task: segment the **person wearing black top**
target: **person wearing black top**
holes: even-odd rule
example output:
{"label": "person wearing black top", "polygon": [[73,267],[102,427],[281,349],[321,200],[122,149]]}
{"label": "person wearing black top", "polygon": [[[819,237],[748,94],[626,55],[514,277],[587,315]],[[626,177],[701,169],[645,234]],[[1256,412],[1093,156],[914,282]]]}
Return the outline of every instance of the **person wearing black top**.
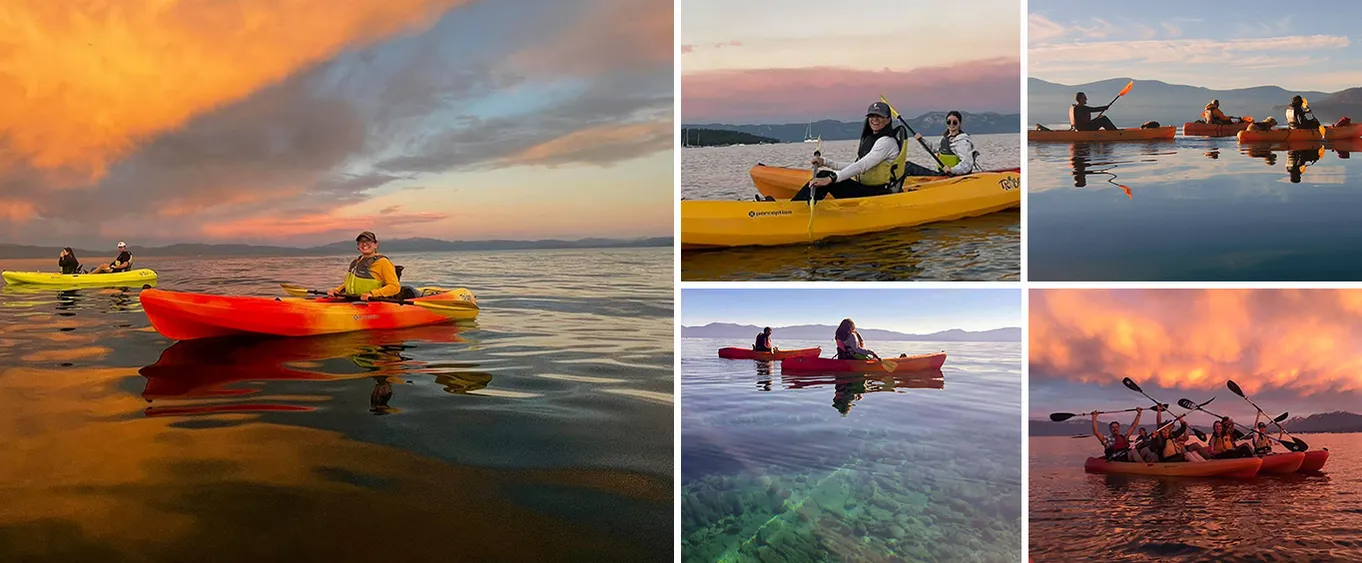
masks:
{"label": "person wearing black top", "polygon": [[753,346],[753,351],[768,352],[775,351],[775,347],[772,345],[771,338],[772,329],[769,327],[765,327],[763,331],[757,335],[755,342]]}
{"label": "person wearing black top", "polygon": [[113,262],[106,264],[102,264],[95,270],[90,273],[102,273],[125,272],[131,270],[132,255],[128,252],[126,243],[121,240],[118,244],[118,249],[119,253]]}
{"label": "person wearing black top", "polygon": [[1112,130],[1118,129],[1108,117],[1102,116],[1095,119],[1090,118],[1093,112],[1103,112],[1111,106],[1103,106],[1091,107],[1086,105],[1087,98],[1084,92],[1078,92],[1075,97],[1077,103],[1071,106],[1070,115],[1071,126],[1078,131],[1094,131],[1103,129]]}
{"label": "person wearing black top", "polygon": [[77,274],[81,273],[80,264],[71,247],[64,247],[59,259],[59,265],[62,274]]}

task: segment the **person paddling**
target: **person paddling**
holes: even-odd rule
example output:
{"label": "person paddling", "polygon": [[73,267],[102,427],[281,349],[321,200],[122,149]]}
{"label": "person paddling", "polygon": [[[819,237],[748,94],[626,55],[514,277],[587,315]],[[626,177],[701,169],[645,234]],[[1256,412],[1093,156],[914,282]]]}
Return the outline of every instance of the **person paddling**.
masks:
{"label": "person paddling", "polygon": [[1093,434],[1104,447],[1104,457],[1109,461],[1130,461],[1131,443],[1130,439],[1138,425],[1143,412],[1143,407],[1137,407],[1135,419],[1130,425],[1129,430],[1124,433],[1121,432],[1121,426],[1119,422],[1113,421],[1109,424],[1109,435],[1105,436],[1101,434],[1098,428],[1098,412],[1092,412],[1092,424]]}
{"label": "person paddling", "polygon": [[1286,117],[1289,128],[1294,129],[1315,129],[1320,127],[1320,123],[1305,104],[1302,96],[1296,95],[1292,99],[1290,104],[1286,110]]}
{"label": "person paddling", "polygon": [[356,236],[356,245],[361,254],[351,262],[344,282],[340,286],[327,291],[327,296],[333,298],[341,295],[357,297],[367,302],[371,297],[390,297],[399,295],[402,291],[395,266],[387,257],[378,253],[378,242],[373,232],[365,231]]}
{"label": "person paddling", "polygon": [[771,338],[772,330],[770,327],[765,327],[764,330],[757,335],[756,340],[753,346],[753,351],[766,352],[773,352],[777,350],[772,344]]}
{"label": "person paddling", "polygon": [[1078,92],[1075,97],[1076,103],[1070,107],[1070,123],[1072,128],[1077,131],[1118,130],[1109,117],[1101,116],[1095,119],[1091,117],[1093,112],[1102,112],[1109,109],[1110,105],[1092,107],[1086,105],[1088,100],[1086,94],[1082,92]]}
{"label": "person paddling", "polygon": [[907,136],[902,130],[891,125],[891,111],[889,105],[881,100],[871,104],[867,110],[855,162],[843,164],[817,156],[809,162],[816,168],[825,166],[830,169],[818,171],[810,182],[794,195],[791,201],[808,201],[811,197],[817,201],[828,195],[838,199],[868,197],[893,193],[905,176],[938,176],[938,171],[906,161]]}
{"label": "person paddling", "polygon": [[879,360],[880,358],[874,351],[865,349],[863,340],[857,331],[854,323],[851,318],[846,318],[840,324],[835,333],[835,337],[837,348],[837,358],[844,360],[865,360],[872,359]]}
{"label": "person paddling", "polygon": [[1227,116],[1223,112],[1220,108],[1220,100],[1214,99],[1206,105],[1201,118],[1208,124],[1225,125],[1234,124],[1236,118]]}

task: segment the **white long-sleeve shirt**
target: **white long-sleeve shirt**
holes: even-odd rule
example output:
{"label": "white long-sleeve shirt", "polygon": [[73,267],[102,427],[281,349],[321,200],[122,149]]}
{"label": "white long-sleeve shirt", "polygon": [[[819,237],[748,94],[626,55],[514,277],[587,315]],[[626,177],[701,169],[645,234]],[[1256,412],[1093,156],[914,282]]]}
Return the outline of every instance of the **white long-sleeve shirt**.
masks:
{"label": "white long-sleeve shirt", "polygon": [[835,170],[835,181],[842,181],[853,178],[869,170],[882,162],[894,160],[899,154],[900,150],[898,141],[892,136],[885,136],[878,139],[871,149],[863,158],[848,164],[841,163],[824,158],[824,162],[827,167]]}
{"label": "white long-sleeve shirt", "polygon": [[952,138],[950,144],[952,152],[960,159],[960,162],[947,170],[953,175],[961,175],[970,173],[974,166],[974,156],[975,148],[967,133],[962,132]]}

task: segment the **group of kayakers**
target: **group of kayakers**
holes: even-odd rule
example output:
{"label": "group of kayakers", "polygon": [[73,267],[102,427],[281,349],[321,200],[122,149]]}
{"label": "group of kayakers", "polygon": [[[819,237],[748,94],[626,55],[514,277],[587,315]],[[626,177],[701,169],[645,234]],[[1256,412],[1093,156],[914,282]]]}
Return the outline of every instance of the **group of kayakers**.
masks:
{"label": "group of kayakers", "polygon": [[124,272],[129,271],[132,266],[133,257],[124,241],[119,241],[117,245],[118,253],[114,260],[106,264],[102,264],[89,272],[82,272],[82,266],[74,251],[71,247],[64,247],[59,256],[58,264],[62,274],[98,274]]}
{"label": "group of kayakers", "polygon": [[885,101],[876,101],[868,107],[863,125],[856,161],[848,163],[840,163],[817,155],[809,162],[817,171],[813,179],[791,199],[795,201],[819,200],[831,194],[835,199],[843,199],[884,195],[901,192],[903,178],[910,176],[948,176],[968,174],[976,169],[977,150],[969,136],[963,129],[963,115],[958,111],[948,111],[945,122],[946,128],[935,150],[928,149],[944,167],[939,170],[918,165],[906,159],[909,140],[923,142],[921,134],[915,133],[910,137],[906,128],[892,125],[892,109]]}
{"label": "group of kayakers", "polygon": [[[1075,94],[1075,102],[1069,109],[1070,129],[1077,131],[1119,130],[1110,118],[1100,114],[1111,107],[1110,103],[1104,106],[1087,106],[1088,99],[1084,91]],[[1321,123],[1314,116],[1302,96],[1294,95],[1286,110],[1286,123],[1290,129],[1312,129],[1320,127]],[[1204,108],[1200,121],[1212,125],[1234,125],[1243,122],[1244,118],[1227,116],[1221,108],[1219,99],[1212,99]],[[1250,121],[1249,129],[1272,130],[1278,123],[1274,116],[1260,121]],[[1041,125],[1037,125],[1038,130],[1050,130]],[[1094,112],[1098,113],[1097,117],[1091,116]]]}
{"label": "group of kayakers", "polygon": [[1236,430],[1232,418],[1227,416],[1214,422],[1211,435],[1206,436],[1204,445],[1193,435],[1184,419],[1185,414],[1164,422],[1163,416],[1166,408],[1159,406],[1151,409],[1156,412],[1155,430],[1151,435],[1144,427],[1138,427],[1144,408],[1137,408],[1134,420],[1123,433],[1120,422],[1112,421],[1105,436],[1099,429],[1096,412],[1092,413],[1093,434],[1103,446],[1105,459],[1109,461],[1180,462],[1199,462],[1211,459],[1228,459],[1272,454],[1273,441],[1267,432],[1266,422],[1261,421],[1261,412],[1255,422],[1255,428],[1248,437]]}
{"label": "group of kayakers", "polygon": [[[877,360],[881,359],[875,352],[864,347],[864,340],[856,329],[854,321],[850,317],[842,320],[837,329],[834,336],[837,349],[837,359],[846,360]],[[776,352],[777,348],[772,341],[772,331],[771,327],[766,327],[757,334],[755,343],[752,349],[759,352]]]}

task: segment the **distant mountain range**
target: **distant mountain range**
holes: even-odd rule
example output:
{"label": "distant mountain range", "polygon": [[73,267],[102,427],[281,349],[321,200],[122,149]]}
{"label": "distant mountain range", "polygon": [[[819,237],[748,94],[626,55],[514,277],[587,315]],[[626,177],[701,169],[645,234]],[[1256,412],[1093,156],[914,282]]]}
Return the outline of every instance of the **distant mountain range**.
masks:
{"label": "distant mountain range", "polygon": [[[1021,342],[1021,327],[1008,327],[985,331],[969,331],[954,329],[927,334],[910,334],[887,330],[858,327],[858,331],[866,340],[879,341],[946,341],[969,342]],[[745,340],[752,340],[764,327],[726,323],[710,323],[703,326],[695,327],[682,326],[682,337],[709,338],[729,338]],[[817,324],[780,327],[773,327],[773,336],[777,342],[781,339],[802,340],[820,340],[831,339],[836,330],[837,326]]]}
{"label": "distant mountain range", "polygon": [[[673,237],[654,237],[653,238],[625,239],[590,238],[570,241],[552,239],[529,241],[495,240],[471,241],[447,241],[425,238],[381,240],[381,251],[387,253],[495,250],[666,247],[674,246]],[[132,245],[130,249],[134,256],[286,256],[352,254],[356,252],[354,241],[341,241],[321,246],[303,248],[231,244],[177,244],[159,247],[143,247]],[[5,244],[0,244],[0,258],[55,258],[61,253],[61,247],[46,247]],[[94,250],[75,248],[78,257],[97,257],[114,254],[113,248]]]}
{"label": "distant mountain range", "polygon": [[[1251,115],[1259,121],[1274,115],[1280,123],[1285,123],[1285,109],[1295,94],[1306,98],[1312,111],[1321,121],[1332,122],[1343,116],[1350,116],[1356,121],[1362,121],[1362,88],[1353,88],[1331,94],[1317,91],[1292,91],[1276,86],[1265,86],[1228,90],[1215,90],[1201,87],[1171,84],[1155,80],[1135,80],[1134,88],[1105,113],[1120,127],[1135,127],[1146,121],[1158,121],[1164,126],[1181,124],[1199,119],[1204,106],[1213,99],[1220,99],[1222,111],[1231,116]],[[1068,111],[1078,91],[1088,94],[1089,106],[1107,105],[1131,79],[1117,78],[1076,85],[1057,84],[1030,77],[1028,84],[1029,129],[1036,123],[1047,124],[1068,123]]]}
{"label": "distant mountain range", "polygon": [[[1294,417],[1285,422],[1284,426],[1293,432],[1310,433],[1349,433],[1362,432],[1362,414],[1340,411],[1314,414],[1307,417]],[[1080,416],[1067,421],[1058,423],[1047,420],[1029,420],[1029,436],[1070,436],[1091,433],[1091,418]],[[1133,419],[1135,413],[1121,413],[1125,415],[1114,418],[1099,418],[1099,428],[1105,429],[1107,424],[1114,420],[1125,426]],[[1142,417],[1141,425],[1152,430],[1154,420],[1152,416]],[[1211,428],[1193,424],[1193,426],[1205,432],[1209,432]],[[1252,417],[1235,422],[1252,424]]]}
{"label": "distant mountain range", "polygon": [[[803,142],[807,131],[812,130],[812,135],[828,141],[859,139],[863,125],[862,121],[847,122],[832,120],[822,120],[811,123],[737,125],[716,123],[700,124],[683,124],[683,129],[698,128],[734,131],[777,139],[782,142]],[[1002,114],[991,112],[977,114],[962,112],[965,132],[973,134],[1008,133],[1018,134],[1022,128],[1019,114]],[[939,136],[945,129],[946,112],[931,112],[906,120],[910,126],[925,137]]]}

